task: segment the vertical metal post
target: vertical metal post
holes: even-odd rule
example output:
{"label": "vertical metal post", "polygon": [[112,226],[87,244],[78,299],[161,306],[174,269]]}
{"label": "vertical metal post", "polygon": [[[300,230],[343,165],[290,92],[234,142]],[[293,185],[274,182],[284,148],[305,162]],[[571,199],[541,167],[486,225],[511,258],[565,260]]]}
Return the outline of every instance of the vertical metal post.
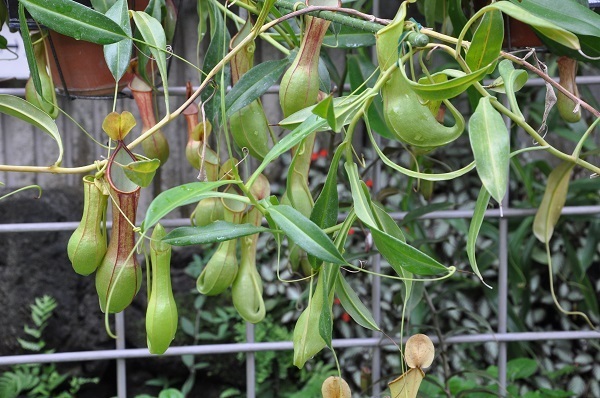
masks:
{"label": "vertical metal post", "polygon": [[[508,286],[508,219],[502,216],[499,220],[499,259],[498,282],[498,333],[503,334],[507,332]],[[498,342],[498,376],[500,397],[505,397],[507,380],[507,371],[506,367],[507,361],[507,342]],[[510,194],[510,184],[508,184],[506,193],[501,205],[504,210],[508,210],[510,206],[509,200]],[[510,135],[510,130],[512,121],[506,115],[504,119]],[[505,106],[509,106],[507,97],[503,101]]]}
{"label": "vertical metal post", "polygon": [[[249,351],[246,355],[246,371],[247,393],[247,398],[255,398],[256,394],[256,388],[255,365],[255,352]],[[255,343],[255,336],[254,329],[255,325],[249,322],[246,322],[246,339],[247,343]]]}
{"label": "vertical metal post", "polygon": [[[117,394],[118,398],[127,398],[127,388],[126,361],[124,358],[116,359],[117,371]],[[116,339],[116,350],[125,350],[125,321],[124,312],[120,312],[115,315]]]}
{"label": "vertical metal post", "polygon": [[[379,397],[381,394],[381,348],[376,345],[373,349],[371,368],[372,397]],[[374,275],[372,283],[372,311],[375,322],[379,325],[381,324],[381,278]],[[373,191],[376,192],[381,188],[380,176],[381,172],[381,166],[378,162],[373,169]],[[373,271],[377,273],[381,272],[381,258],[380,254],[376,254],[373,258]],[[372,9],[374,15],[379,17],[380,11],[380,0],[373,0]],[[373,62],[376,62],[376,52],[374,48],[371,55]],[[382,337],[380,332],[374,331],[373,336],[378,338]],[[380,137],[376,134],[376,144],[380,144]]]}

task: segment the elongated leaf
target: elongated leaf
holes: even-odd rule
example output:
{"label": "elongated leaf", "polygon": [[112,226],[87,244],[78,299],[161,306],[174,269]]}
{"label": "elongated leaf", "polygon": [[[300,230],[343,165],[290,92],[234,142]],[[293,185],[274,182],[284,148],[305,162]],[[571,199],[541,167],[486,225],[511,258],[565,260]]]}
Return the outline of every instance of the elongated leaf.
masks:
{"label": "elongated leaf", "polygon": [[127,164],[128,165],[123,166],[123,170],[126,176],[133,182],[137,185],[141,187],[147,187],[150,183],[155,175],[156,171],[160,166],[160,160],[156,159],[151,159],[149,160],[141,160]]}
{"label": "elongated leaf", "polygon": [[336,118],[334,112],[333,101],[333,97],[330,95],[313,107],[312,112],[326,120],[330,129],[336,132],[339,131]]}
{"label": "elongated leaf", "polygon": [[391,236],[406,242],[406,239],[402,231],[399,226],[393,218],[382,208],[374,203],[371,203],[372,210],[374,215],[381,230]]}
{"label": "elongated leaf", "polygon": [[473,153],[475,158],[477,172],[484,186],[493,198],[500,204],[506,192],[508,182],[510,150],[509,133],[501,114],[490,104],[490,97],[482,97],[474,113],[469,121],[469,136]]}
{"label": "elongated leaf", "polygon": [[528,76],[526,72],[522,70],[516,70],[510,60],[504,60],[499,63],[498,69],[501,77],[504,83],[502,87],[508,98],[511,110],[518,115],[522,117],[522,115],[515,93],[517,91],[526,83]]}
{"label": "elongated leaf", "polygon": [[[372,87],[375,83],[378,73],[377,69],[368,57],[363,54],[353,54],[347,56],[348,77],[350,82],[351,92],[359,93],[364,91],[368,87]],[[394,138],[384,120],[383,111],[383,102],[381,96],[377,96],[373,100],[367,111],[367,116],[372,127],[376,132],[386,138],[394,140]]]}
{"label": "elongated leaf", "polygon": [[356,214],[359,219],[368,226],[372,228],[378,228],[378,225],[372,213],[371,208],[370,197],[366,194],[361,185],[362,182],[359,178],[357,165],[354,163],[347,163],[344,165],[350,184],[354,208]]}
{"label": "elongated leaf", "polygon": [[[513,18],[533,27],[545,36],[551,37],[555,41],[569,48],[577,50],[581,48],[579,41],[576,35],[550,21],[544,18],[547,16],[543,14],[535,14],[527,10],[519,3],[513,3],[506,1],[499,1],[482,8],[482,10],[499,10]],[[555,9],[556,13],[563,7]],[[544,15],[544,17],[537,16]]]}
{"label": "elongated leaf", "polygon": [[574,167],[574,163],[568,162],[563,162],[556,167],[549,175],[543,198],[534,218],[533,231],[535,236],[543,243],[547,243],[551,238],[556,224],[566,201],[569,185],[569,181]]}
{"label": "elongated leaf", "polygon": [[216,221],[203,227],[180,227],[173,230],[162,239],[165,242],[175,246],[182,246],[220,242],[251,235],[262,232],[270,231],[269,229],[261,226],[255,226],[251,224],[236,224],[224,221]]}
{"label": "elongated leaf", "polygon": [[285,234],[295,243],[308,253],[326,262],[337,264],[345,264],[346,262],[336,247],[326,234],[315,224],[299,212],[290,206],[284,205],[275,205],[268,208],[268,213]]}
{"label": "elongated leaf", "polygon": [[132,14],[137,29],[146,43],[157,65],[161,77],[164,90],[165,107],[167,115],[169,113],[168,76],[167,72],[166,51],[166,35],[160,22],[146,13],[139,11],[133,11]]}
{"label": "elongated leaf", "polygon": [[493,11],[485,13],[480,24],[477,29],[466,55],[465,60],[471,70],[477,70],[492,63],[496,60],[500,53],[504,36],[504,22],[502,15],[499,11]]}
{"label": "elongated leaf", "polygon": [[82,40],[104,45],[117,42],[128,37],[121,27],[115,22],[101,13],[73,1],[65,0],[20,0],[32,17],[41,24],[57,32],[74,38],[78,40]]}
{"label": "elongated leaf", "polygon": [[[211,31],[210,42],[203,61],[202,70],[207,72],[211,70],[223,59],[227,52],[231,38],[224,21],[222,13],[211,0],[208,8],[211,27]],[[214,81],[217,85],[216,91],[210,90],[204,90],[201,95],[201,99],[205,104],[205,110],[207,119],[213,121],[220,112],[221,102],[221,94],[225,95],[225,89],[230,80],[230,67],[228,63],[215,77]]]}
{"label": "elongated leaf", "polygon": [[443,82],[423,84],[408,80],[413,90],[422,98],[426,100],[443,100],[455,97],[462,93],[473,84],[481,80],[487,73],[489,65],[484,65],[483,67],[468,74],[462,74],[465,72],[457,71],[454,73],[450,72],[448,76],[459,76]]}
{"label": "elongated leaf", "polygon": [[284,153],[290,150],[294,146],[298,144],[310,134],[322,127],[327,125],[327,122],[323,119],[315,115],[311,115],[286,136],[274,145],[264,158],[262,162],[254,173],[250,181],[254,180],[272,161],[280,157]]}
{"label": "elongated leaf", "polygon": [[474,272],[480,279],[483,283],[483,278],[478,268],[476,257],[476,243],[479,233],[490,198],[488,191],[483,186],[478,196],[473,216],[469,228],[466,248],[469,261]]}
{"label": "elongated leaf", "polygon": [[238,111],[251,103],[262,95],[272,86],[277,82],[290,63],[289,57],[284,59],[272,61],[265,61],[255,66],[245,73],[226,96],[225,101],[226,112],[228,116]]}
{"label": "elongated leaf", "polygon": [[23,3],[19,1],[18,15],[19,13],[19,20],[21,28],[21,34],[24,45],[24,48],[28,65],[30,71],[30,75],[36,91],[42,99],[43,97],[43,89],[40,74],[37,63],[29,29]]}
{"label": "elongated leaf", "polygon": [[[103,49],[106,62],[109,69],[116,81],[119,81],[126,71],[130,63],[133,44],[132,40],[128,38],[116,43],[105,45]],[[131,36],[132,32],[128,12],[128,5],[126,0],[117,0],[111,8],[107,11],[105,15],[120,25],[123,29],[127,36]]]}
{"label": "elongated leaf", "polygon": [[51,136],[56,142],[59,150],[59,154],[54,166],[60,166],[63,155],[63,145],[58,128],[54,120],[44,112],[27,101],[21,98],[15,96],[4,94],[0,94],[0,112],[16,117],[26,122],[39,128],[44,132]]}
{"label": "elongated leaf", "polygon": [[309,219],[322,229],[331,227],[335,225],[337,220],[339,205],[338,199],[337,180],[338,161],[342,151],[337,152],[332,161],[325,183],[321,192],[315,203]]}
{"label": "elongated leaf", "polygon": [[[332,311],[332,307],[333,303],[330,299],[330,291],[329,287],[330,283],[328,269],[322,268],[318,278],[322,279],[322,289],[324,298],[321,311],[319,318],[319,334],[327,346],[332,350],[332,334],[333,330]],[[340,269],[336,267],[336,269]]]}
{"label": "elongated leaf", "polygon": [[[349,124],[354,115],[347,111],[347,106],[362,99],[362,97],[358,95],[349,95],[347,96],[333,98],[333,108],[336,120],[335,124],[339,127]],[[278,123],[279,126],[288,129],[295,129],[310,116],[318,114],[313,111],[317,105],[313,105],[292,114]],[[329,125],[327,122],[316,131],[325,131],[330,129]]]}
{"label": "elongated leaf", "polygon": [[324,294],[324,282],[323,278],[319,277],[314,293],[310,299],[309,305],[306,307],[298,319],[294,328],[293,337],[294,355],[293,364],[301,369],[307,361],[323,349],[326,345],[326,343],[318,332],[321,315],[325,299]]}
{"label": "elongated leaf", "polygon": [[[149,206],[146,212],[145,219],[142,225],[142,230],[147,231],[166,215],[178,207],[188,204],[194,203],[206,197],[219,196],[223,197],[223,193],[215,192],[211,192],[215,189],[224,185],[235,183],[235,181],[224,180],[215,182],[196,182],[182,185],[175,187],[163,192],[156,196]],[[236,196],[231,194],[228,196]]]}
{"label": "elongated leaf", "polygon": [[403,269],[418,275],[436,275],[447,271],[447,268],[434,259],[422,252],[399,239],[376,229],[372,229],[371,232],[374,242],[382,256],[387,260],[398,275],[403,276]]}
{"label": "elongated leaf", "polygon": [[363,304],[356,293],[345,279],[340,272],[336,281],[335,292],[340,301],[341,304],[345,310],[352,318],[358,324],[365,328],[377,331],[380,330],[372,315],[370,310]]}

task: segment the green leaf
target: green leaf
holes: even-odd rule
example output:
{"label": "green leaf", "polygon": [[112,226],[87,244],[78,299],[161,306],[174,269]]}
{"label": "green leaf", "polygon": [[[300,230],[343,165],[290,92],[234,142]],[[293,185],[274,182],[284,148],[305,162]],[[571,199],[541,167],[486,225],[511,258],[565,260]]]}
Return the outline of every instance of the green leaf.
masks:
{"label": "green leaf", "polygon": [[91,0],[91,4],[94,9],[99,12],[105,14],[108,9],[112,7],[115,4],[116,0]]}
{"label": "green leaf", "polygon": [[371,202],[370,198],[363,188],[362,186],[362,182],[359,178],[357,165],[354,163],[345,163],[344,167],[345,167],[348,177],[351,189],[354,208],[357,217],[364,223],[371,228],[378,228],[378,225],[372,212],[371,207]]}
{"label": "green leaf", "polygon": [[347,313],[351,316],[354,321],[363,327],[371,330],[378,331],[380,330],[370,311],[361,301],[356,293],[345,279],[340,272],[336,281],[335,292],[340,301],[341,304]]}
{"label": "green leaf", "polygon": [[500,204],[506,192],[508,182],[510,151],[509,132],[501,115],[492,105],[489,97],[482,97],[474,113],[469,121],[469,137],[476,164],[478,174],[483,184],[492,197]]}
{"label": "green leaf", "polygon": [[123,166],[123,170],[126,176],[133,182],[137,185],[141,187],[147,187],[151,182],[157,170],[160,166],[160,160],[156,159],[150,159],[148,160],[139,160],[128,164]]}
{"label": "green leaf", "polygon": [[0,94],[0,112],[20,119],[39,128],[44,132],[51,136],[56,142],[59,150],[59,154],[54,166],[60,166],[63,155],[63,144],[56,124],[54,120],[44,112],[27,101],[21,98],[15,96],[4,94]]}
{"label": "green leaf", "polygon": [[301,369],[307,361],[323,349],[327,345],[319,333],[315,333],[318,328],[325,299],[324,294],[324,282],[323,278],[319,277],[316,285],[314,294],[310,298],[309,304],[304,310],[298,319],[294,328],[293,337],[294,355],[293,364]]}
{"label": "green leaf", "polygon": [[156,196],[147,209],[144,221],[142,225],[142,231],[147,231],[158,222],[166,215],[178,207],[196,202],[207,197],[219,196],[223,197],[222,193],[213,192],[213,190],[224,185],[235,183],[235,181],[225,180],[214,182],[197,182],[180,185],[163,192]]}
{"label": "green leaf", "polygon": [[507,376],[510,381],[516,381],[516,380],[529,378],[535,374],[538,368],[537,361],[533,359],[527,358],[517,358],[511,360],[507,362]]}
{"label": "green leaf", "polygon": [[515,93],[517,91],[525,84],[528,78],[527,72],[523,70],[515,70],[511,61],[507,60],[504,60],[499,63],[498,69],[501,77],[504,83],[500,89],[503,89],[508,98],[511,110],[519,116],[522,117],[522,115]]}
{"label": "green leaf", "polygon": [[469,261],[474,272],[485,285],[483,278],[478,268],[476,257],[476,243],[489,201],[490,196],[487,190],[483,186],[478,196],[472,219],[469,228],[466,248]]}
{"label": "green leaf", "polygon": [[290,59],[286,58],[279,60],[265,61],[255,66],[245,73],[225,97],[225,106],[228,117],[251,103],[262,95],[272,86],[277,82],[290,63]]}
{"label": "green leaf", "polygon": [[346,264],[346,262],[338,250],[328,236],[315,224],[312,221],[290,206],[284,205],[274,205],[267,208],[268,213],[274,221],[289,238],[308,253],[326,262],[337,264]]}
{"label": "green leaf", "polygon": [[326,120],[330,129],[334,131],[339,132],[336,118],[334,113],[333,98],[331,94],[324,99],[312,108],[312,113]]}
{"label": "green leaf", "polygon": [[19,2],[18,10],[20,26],[21,26],[21,36],[24,44],[24,48],[28,65],[30,71],[30,75],[36,91],[42,99],[43,97],[43,91],[42,84],[33,46],[23,3]]}
{"label": "green leaf", "polygon": [[485,13],[475,33],[465,58],[467,64],[471,70],[477,70],[492,63],[496,60],[500,53],[504,36],[504,22],[502,15],[499,11],[493,11]]}
{"label": "green leaf", "polygon": [[446,70],[437,74],[442,73],[454,78],[443,82],[423,84],[415,82],[407,78],[413,91],[426,100],[443,100],[452,98],[458,96],[473,84],[482,79],[487,73],[489,65],[485,65],[479,69],[467,74],[461,71],[455,70]]}
{"label": "green leaf", "polygon": [[[391,236],[406,242],[406,239],[402,231],[399,226],[393,218],[383,209],[374,203],[371,203],[371,207],[373,211],[373,214],[381,230]],[[362,189],[366,191],[366,186]]]}
{"label": "green leaf", "polygon": [[[354,115],[349,109],[356,109],[358,103],[368,97],[357,95],[349,95],[347,96],[333,98],[333,108],[336,121],[335,123],[338,128],[349,124]],[[297,128],[312,115],[316,115],[314,112],[315,104],[292,114],[278,123],[279,126],[286,129],[295,129]],[[313,131],[325,131],[330,129],[328,123],[324,123],[318,127]],[[325,118],[320,118],[325,121]]]}
{"label": "green leaf", "polygon": [[[210,1],[209,14],[211,25],[211,34],[209,46],[205,54],[202,69],[204,71],[210,71],[223,59],[227,52],[231,38],[225,24],[221,11]],[[228,64],[215,77],[214,81],[217,85],[216,92],[212,90],[204,90],[201,95],[201,99],[205,103],[205,110],[207,119],[211,121],[215,120],[216,116],[220,111],[221,103],[221,89],[224,95],[226,86],[230,80],[230,68]],[[222,82],[225,86],[221,87]]]}
{"label": "green leaf", "polygon": [[[539,14],[530,12],[519,3],[513,3],[506,1],[498,1],[481,9],[482,13],[489,10],[499,10],[513,18],[531,26],[545,36],[551,37],[555,41],[569,48],[577,50],[581,49],[580,43],[576,35],[549,21],[546,17],[547,13]],[[559,7],[551,12],[561,13],[564,19],[563,7]],[[544,17],[537,16],[544,15]]]}
{"label": "green leaf", "polygon": [[[363,54],[353,54],[347,56],[348,79],[351,87],[351,92],[360,93],[366,90],[367,87],[372,87],[375,83],[378,73],[377,69],[370,59]],[[379,134],[386,138],[394,140],[394,136],[390,132],[384,120],[383,111],[383,102],[381,96],[376,96],[373,100],[367,111],[367,116],[373,129]]]}
{"label": "green leaf", "polygon": [[90,8],[70,0],[55,0],[51,1],[43,0],[19,0],[27,9],[27,10],[36,21],[50,29],[62,34],[75,38],[77,40],[82,40],[104,45],[118,42],[128,37],[121,27],[114,21],[102,14]]}
{"label": "green leaf", "polygon": [[251,224],[236,224],[224,221],[216,221],[203,227],[180,227],[173,230],[161,240],[174,246],[183,246],[221,242],[255,234],[262,232],[270,231],[270,229],[260,226],[255,226]]}
{"label": "green leaf", "polygon": [[535,236],[543,243],[547,243],[551,238],[556,224],[566,201],[569,185],[570,178],[574,167],[574,163],[568,162],[562,162],[549,174],[547,183],[543,198],[534,218],[533,231]]}
{"label": "green leaf", "polygon": [[[462,6],[462,0],[448,0],[448,15],[451,21],[453,29],[455,35],[462,31],[467,22],[467,19],[463,11]],[[470,40],[471,36],[471,32],[467,32],[465,36],[466,40]]]}
{"label": "green leaf", "polygon": [[[322,287],[324,300],[323,301],[321,311],[319,318],[319,334],[327,346],[332,350],[332,334],[333,330],[332,311],[332,307],[333,303],[330,299],[330,291],[329,286],[330,284],[328,271],[332,268],[331,264],[328,269],[322,268],[319,274],[319,279],[322,279]],[[335,269],[339,272],[339,268]]]}
{"label": "green leaf", "polygon": [[371,229],[371,233],[376,246],[383,257],[387,260],[398,275],[402,276],[403,269],[418,275],[435,275],[443,272],[447,272],[447,268],[429,256],[399,239],[376,229]]}
{"label": "green leaf", "polygon": [[[103,49],[106,62],[109,69],[116,81],[119,81],[126,71],[130,63],[133,44],[132,40],[128,38],[116,43],[105,45]],[[128,12],[128,5],[126,0],[117,0],[111,8],[107,10],[105,15],[120,25],[123,29],[127,36],[131,36],[132,32]]]}
{"label": "green leaf", "polygon": [[161,24],[158,20],[143,12],[139,11],[131,11],[132,16],[138,31],[142,36],[148,47],[157,65],[162,81],[164,92],[165,105],[166,113],[169,114],[168,76],[167,72],[166,53],[166,38],[165,33]]}

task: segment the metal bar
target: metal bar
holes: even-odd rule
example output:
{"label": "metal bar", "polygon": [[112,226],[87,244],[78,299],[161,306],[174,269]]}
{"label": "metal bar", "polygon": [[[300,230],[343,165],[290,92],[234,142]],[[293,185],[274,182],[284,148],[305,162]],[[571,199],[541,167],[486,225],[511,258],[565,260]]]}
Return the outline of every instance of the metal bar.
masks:
{"label": "metal bar", "polygon": [[[35,232],[68,231],[72,231],[76,229],[80,222],[30,223],[0,224],[0,233]],[[472,218],[473,214],[473,210],[462,210],[447,210],[431,212],[419,217],[419,219],[447,219]],[[581,215],[600,214],[600,206],[565,206],[560,215]],[[516,217],[523,217],[535,215],[537,209],[509,209],[503,209],[503,217],[511,218]],[[179,218],[177,219],[165,219],[160,221],[163,226],[171,228],[181,226],[188,226],[190,222],[189,218]],[[486,211],[485,218],[501,218],[500,209],[491,209]],[[395,212],[390,214],[395,220],[401,220],[405,218],[408,213],[404,212]],[[111,226],[111,222],[106,222],[109,229]],[[340,215],[341,219],[345,219],[345,215]]]}
{"label": "metal bar", "polygon": [[[247,398],[256,398],[256,384],[255,361],[255,355],[254,351],[248,351],[246,355],[246,374],[247,390]],[[249,322],[246,322],[246,339],[247,343],[255,343],[255,333],[254,327],[255,325]]]}
{"label": "metal bar", "polygon": [[[126,364],[126,360],[123,358],[119,358],[116,360],[117,370],[117,394],[118,398],[127,398],[127,385]],[[120,312],[115,315],[115,325],[117,338],[116,339],[116,350],[125,350],[125,322],[124,313]]]}
{"label": "metal bar", "polygon": [[[5,356],[0,358],[0,366],[31,363],[70,362],[138,358],[161,357],[151,354],[145,347],[135,349],[111,350],[104,350],[43,354]],[[447,337],[444,342],[451,344],[466,343],[505,342],[524,341],[565,340],[590,339],[600,339],[600,332],[590,330],[586,331],[529,332],[495,334],[491,333],[485,334],[462,335]],[[244,352],[275,351],[293,350],[293,342],[289,341],[279,342],[241,343],[200,345],[191,346],[171,347],[163,355],[171,356],[192,355],[225,354]],[[336,348],[390,346],[395,344],[388,339],[372,338],[357,338],[353,339],[334,339],[332,345]],[[437,336],[431,336],[432,342],[437,343]]]}

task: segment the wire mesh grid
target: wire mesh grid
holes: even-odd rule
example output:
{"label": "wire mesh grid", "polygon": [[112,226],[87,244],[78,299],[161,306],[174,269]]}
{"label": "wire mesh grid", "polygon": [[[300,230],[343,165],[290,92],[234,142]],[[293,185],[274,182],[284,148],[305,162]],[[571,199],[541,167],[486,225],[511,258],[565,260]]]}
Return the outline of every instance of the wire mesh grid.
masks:
{"label": "wire mesh grid", "polygon": [[[498,356],[497,360],[500,394],[505,393],[507,384],[507,343],[512,342],[559,340],[600,339],[600,333],[593,331],[540,331],[515,333],[508,332],[508,218],[529,216],[535,214],[535,209],[512,209],[506,198],[503,207],[503,214],[498,210],[487,210],[485,219],[494,218],[499,219],[499,245],[498,294],[497,298],[498,314],[496,333],[455,335],[444,340],[446,344],[467,343],[482,343],[495,342],[498,346]],[[127,359],[153,357],[146,349],[125,348],[125,338],[126,320],[123,312],[115,315],[116,340],[115,349],[41,354],[0,356],[0,366],[31,363],[70,362],[105,360],[115,360],[117,365],[117,398],[127,398]],[[255,352],[274,351],[293,350],[292,341],[270,342],[255,342],[254,325],[246,323],[246,343],[197,345],[170,347],[164,355],[171,356],[246,353],[246,392],[248,398],[256,398]],[[381,347],[394,344],[378,332],[373,332],[372,338],[333,339],[333,348],[371,347],[371,378],[373,382],[371,397],[378,398],[382,396],[381,375]],[[64,231],[73,230],[78,226],[78,222],[57,222],[50,223],[0,224],[0,233],[21,233],[45,231]],[[381,279],[373,278],[371,295],[373,316],[376,322],[381,322]],[[470,210],[432,211],[421,218],[431,219],[448,219],[471,218],[474,213]],[[600,206],[564,207],[562,215],[585,215],[600,214]],[[578,84],[600,84],[600,76],[584,76],[577,79]],[[164,227],[173,227],[187,224],[190,220],[184,219],[164,220]],[[380,166],[375,166],[373,177],[373,190],[381,188],[379,178],[381,171]],[[381,271],[381,260],[379,255],[374,255],[372,259],[373,272]],[[540,79],[530,79],[526,86],[541,86],[544,82]],[[374,15],[379,15],[380,0],[373,0]],[[6,94],[23,95],[20,89],[8,89]],[[184,89],[175,87],[171,90],[175,95],[184,93]],[[393,213],[393,217],[398,220],[402,220],[406,213]],[[433,343],[438,343],[437,337],[432,336]]]}

